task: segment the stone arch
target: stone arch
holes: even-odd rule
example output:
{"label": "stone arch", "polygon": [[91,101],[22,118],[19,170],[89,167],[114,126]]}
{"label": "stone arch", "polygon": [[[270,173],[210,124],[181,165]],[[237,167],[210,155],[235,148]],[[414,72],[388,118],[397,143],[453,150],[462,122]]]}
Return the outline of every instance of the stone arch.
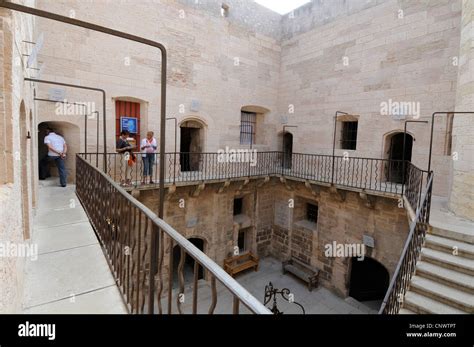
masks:
{"label": "stone arch", "polygon": [[[413,134],[407,131],[405,141],[405,147],[403,144],[404,134],[404,130],[393,130],[385,134],[384,133],[383,147],[383,158],[384,158],[389,160],[384,168],[386,180],[395,183],[403,183],[403,158],[408,161],[411,161],[412,157],[412,152],[415,139]],[[405,154],[402,153],[405,148]]]}
{"label": "stone arch", "polygon": [[20,151],[19,156],[20,176],[21,196],[21,203],[23,235],[25,240],[30,238],[30,190],[27,188],[31,186],[28,178],[29,156],[29,140],[31,143],[31,132],[28,125],[27,113],[24,101],[21,100],[19,114],[20,136],[19,147]]}
{"label": "stone arch", "polygon": [[[76,154],[81,152],[80,127],[76,124],[64,121],[45,121],[38,124],[38,158],[41,162],[47,155],[47,149],[44,143],[45,131],[48,126],[54,129],[56,133],[64,137],[68,147],[68,150],[66,162],[66,168],[68,175],[68,183],[75,183],[75,158]],[[51,170],[53,176],[58,176],[57,173],[56,168],[52,165]]]}
{"label": "stone arch", "polygon": [[201,118],[194,116],[190,116],[182,120],[179,124],[179,152],[181,153],[180,158],[180,167],[181,171],[199,171],[201,158],[201,153],[205,152],[206,143],[207,125]]}
{"label": "stone arch", "polygon": [[351,258],[350,271],[349,296],[350,296],[359,301],[370,301],[375,302],[379,307],[382,302],[388,289],[390,281],[390,274],[386,267],[376,259],[366,256],[362,260],[355,257]]}
{"label": "stone arch", "polygon": [[[404,130],[402,129],[394,129],[383,134],[382,139],[382,148],[381,150],[382,154],[381,158],[383,158],[388,159],[389,155],[388,150],[389,152],[390,138],[399,133],[403,134]],[[407,135],[410,135],[413,139],[413,141],[415,141],[415,137],[413,132],[407,130]]]}

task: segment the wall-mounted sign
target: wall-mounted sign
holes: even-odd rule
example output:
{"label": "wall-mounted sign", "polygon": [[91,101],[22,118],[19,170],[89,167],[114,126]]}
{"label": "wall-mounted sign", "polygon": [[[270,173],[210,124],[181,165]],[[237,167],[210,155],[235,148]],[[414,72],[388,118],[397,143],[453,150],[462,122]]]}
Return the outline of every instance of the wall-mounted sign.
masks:
{"label": "wall-mounted sign", "polygon": [[200,101],[196,99],[192,99],[191,101],[191,105],[190,110],[193,112],[199,112],[200,106]]}
{"label": "wall-mounted sign", "polygon": [[374,248],[374,238],[368,235],[363,235],[363,244],[368,247],[373,248]]}
{"label": "wall-mounted sign", "polygon": [[137,118],[131,117],[120,117],[120,127],[121,131],[125,131],[126,130],[130,132],[128,133],[135,134],[138,132],[138,122]]}
{"label": "wall-mounted sign", "polygon": [[66,90],[62,88],[50,88],[48,93],[49,97],[49,100],[55,101],[59,101],[61,102],[65,100],[66,98]]}

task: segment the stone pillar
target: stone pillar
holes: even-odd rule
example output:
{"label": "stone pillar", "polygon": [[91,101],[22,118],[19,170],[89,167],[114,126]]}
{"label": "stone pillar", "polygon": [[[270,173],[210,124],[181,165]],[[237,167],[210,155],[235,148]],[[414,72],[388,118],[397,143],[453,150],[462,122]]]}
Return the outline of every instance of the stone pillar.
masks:
{"label": "stone pillar", "polygon": [[[458,153],[458,160],[453,162],[452,186],[449,198],[449,209],[458,215],[469,219],[474,220],[474,115],[455,115],[453,126],[453,151]],[[474,2],[471,0],[463,0],[462,9],[461,38],[458,76],[456,100],[456,111],[474,111]]]}

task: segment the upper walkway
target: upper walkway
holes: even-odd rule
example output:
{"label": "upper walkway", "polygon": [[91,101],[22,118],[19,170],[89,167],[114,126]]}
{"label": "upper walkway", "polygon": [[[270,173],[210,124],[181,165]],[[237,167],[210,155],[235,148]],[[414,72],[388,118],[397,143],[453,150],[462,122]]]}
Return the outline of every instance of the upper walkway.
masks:
{"label": "upper walkway", "polygon": [[38,246],[38,258],[32,257],[26,261],[23,307],[23,312],[30,314],[44,313],[48,314],[79,313],[97,314],[104,313],[128,313],[93,229],[85,212],[77,198],[74,184],[65,188],[59,187],[58,178],[45,181],[40,181],[38,207],[34,219],[31,244]]}

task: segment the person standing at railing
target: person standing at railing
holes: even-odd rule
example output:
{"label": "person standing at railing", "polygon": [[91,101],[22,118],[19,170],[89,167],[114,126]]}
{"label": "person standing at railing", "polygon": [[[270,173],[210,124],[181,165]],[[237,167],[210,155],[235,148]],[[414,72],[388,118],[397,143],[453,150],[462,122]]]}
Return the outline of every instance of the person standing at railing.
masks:
{"label": "person standing at railing", "polygon": [[131,177],[130,179],[131,171],[129,168],[129,160],[132,159],[133,154],[132,151],[134,147],[130,145],[127,140],[129,136],[129,132],[125,130],[121,132],[121,133],[116,145],[116,151],[122,155],[121,163],[124,174],[124,179],[121,180],[121,186],[131,186]]}
{"label": "person standing at railing", "polygon": [[67,150],[67,146],[66,142],[63,137],[55,133],[54,130],[48,127],[46,131],[47,135],[44,139],[44,144],[48,146],[48,151],[47,160],[43,163],[46,174],[45,176],[49,177],[49,162],[54,161],[58,169],[60,180],[60,185],[65,188],[67,184],[67,172],[65,167],[65,163]]}
{"label": "person standing at railing", "polygon": [[142,158],[144,165],[143,177],[142,184],[146,184],[147,178],[149,175],[149,183],[153,185],[153,168],[155,161],[155,152],[157,148],[157,142],[154,136],[154,131],[148,131],[146,137],[147,138],[142,139],[140,148],[142,153]]}

